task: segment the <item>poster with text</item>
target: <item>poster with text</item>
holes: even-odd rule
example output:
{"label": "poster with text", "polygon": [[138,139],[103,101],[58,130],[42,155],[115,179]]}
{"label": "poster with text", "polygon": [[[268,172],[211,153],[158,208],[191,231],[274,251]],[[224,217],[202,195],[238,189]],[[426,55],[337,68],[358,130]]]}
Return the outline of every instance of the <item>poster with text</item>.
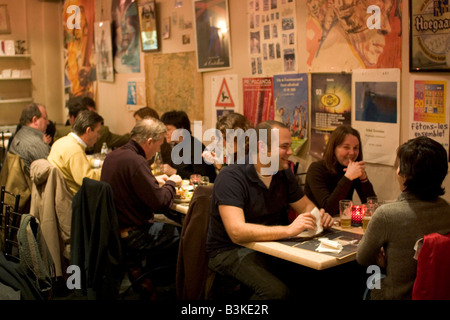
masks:
{"label": "poster with text", "polygon": [[272,75],[279,72],[288,73],[297,72],[296,39],[296,19],[295,2],[292,0],[248,0],[249,42],[249,48],[251,68],[252,75]]}
{"label": "poster with text", "polygon": [[352,85],[353,95],[352,127],[359,131],[361,138],[362,147],[364,158],[363,160],[369,163],[374,163],[394,166],[396,155],[396,150],[399,144],[400,124],[400,69],[360,69],[353,71]]}
{"label": "poster with text", "polygon": [[275,112],[274,119],[285,124],[289,127],[292,138],[292,150],[297,153],[308,138],[308,125],[309,121],[308,116],[307,74],[288,74],[286,75],[277,75],[273,77],[274,97],[274,104]]}
{"label": "poster with text", "polygon": [[431,138],[442,144],[447,151],[449,150],[449,123],[448,116],[449,116],[447,104],[448,89],[447,80],[443,77],[436,76],[430,77],[419,76],[421,77],[412,77],[411,82],[411,95],[410,100],[414,106],[410,112],[410,138],[414,138],[420,136],[426,136]]}
{"label": "poster with text", "polygon": [[310,154],[315,157],[322,158],[327,142],[332,131],[337,127],[341,125],[350,125],[351,121],[351,74],[323,73],[311,74],[311,135]]}
{"label": "poster with text", "polygon": [[449,48],[450,42],[450,28],[449,24],[450,18],[450,10],[448,0],[416,0],[410,2],[410,40],[409,44],[410,50],[410,72],[448,72],[450,69],[450,52]]}
{"label": "poster with text", "polygon": [[307,1],[306,34],[307,64],[311,72],[334,72],[345,71],[349,72],[354,69],[369,68],[401,68],[401,43],[402,29],[401,25],[402,13],[402,0],[380,1],[367,0],[363,1],[333,1],[320,0],[316,1]]}
{"label": "poster with text", "polygon": [[263,78],[243,78],[243,94],[244,114],[254,127],[259,123],[266,120],[274,120],[274,113],[273,80],[271,77],[265,77]]}
{"label": "poster with text", "polygon": [[201,72],[231,68],[231,43],[228,8],[228,0],[194,0],[195,29],[197,49],[197,61],[198,71]]}

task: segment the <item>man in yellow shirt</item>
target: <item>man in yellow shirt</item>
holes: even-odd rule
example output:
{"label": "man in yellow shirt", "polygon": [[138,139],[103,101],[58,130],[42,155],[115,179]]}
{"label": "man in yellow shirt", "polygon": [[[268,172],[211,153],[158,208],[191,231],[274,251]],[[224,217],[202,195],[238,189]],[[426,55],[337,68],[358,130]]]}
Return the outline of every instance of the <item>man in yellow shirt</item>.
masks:
{"label": "man in yellow shirt", "polygon": [[92,111],[82,111],[77,117],[72,128],[72,132],[59,139],[53,144],[48,157],[48,161],[59,169],[63,174],[67,184],[72,193],[75,194],[79,189],[82,183],[83,178],[86,177],[96,180],[100,180],[102,162],[100,160],[90,159],[86,156],[85,149],[93,146],[98,139],[101,126],[103,119],[100,115]]}

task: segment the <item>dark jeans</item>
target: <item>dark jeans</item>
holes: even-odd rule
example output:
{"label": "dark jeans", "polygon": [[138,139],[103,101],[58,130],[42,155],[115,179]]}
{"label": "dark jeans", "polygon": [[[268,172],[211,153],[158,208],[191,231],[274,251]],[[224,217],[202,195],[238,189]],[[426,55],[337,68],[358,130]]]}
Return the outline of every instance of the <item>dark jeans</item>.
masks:
{"label": "dark jeans", "polygon": [[290,297],[290,289],[275,275],[278,273],[275,261],[272,257],[259,253],[247,248],[240,247],[220,253],[209,260],[209,267],[220,274],[229,276],[234,278],[245,285],[253,291],[253,295],[250,299],[286,299]]}
{"label": "dark jeans", "polygon": [[126,238],[122,238],[122,242],[123,250],[128,257],[128,260],[132,262],[133,258],[129,259],[130,256],[138,258],[138,257],[147,256],[152,259],[147,259],[153,266],[176,262],[178,253],[178,249],[180,237],[180,233],[178,227],[170,224],[156,222],[151,225],[147,225],[131,231]]}
{"label": "dark jeans", "polygon": [[209,260],[209,267],[220,274],[230,276],[245,285],[253,291],[252,299],[310,299],[317,297],[333,299],[345,297],[347,299],[362,300],[367,276],[365,268],[360,266],[354,261],[338,266],[323,270],[316,270],[246,248],[238,247],[219,254]]}

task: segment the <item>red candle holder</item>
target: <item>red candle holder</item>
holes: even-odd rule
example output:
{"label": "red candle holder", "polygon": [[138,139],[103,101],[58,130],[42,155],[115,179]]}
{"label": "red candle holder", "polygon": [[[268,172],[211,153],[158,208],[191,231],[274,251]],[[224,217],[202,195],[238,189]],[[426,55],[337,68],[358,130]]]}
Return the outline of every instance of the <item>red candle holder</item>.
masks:
{"label": "red candle holder", "polygon": [[352,226],[362,226],[362,219],[364,216],[366,209],[365,205],[355,205],[351,207],[353,208],[352,209],[351,222]]}

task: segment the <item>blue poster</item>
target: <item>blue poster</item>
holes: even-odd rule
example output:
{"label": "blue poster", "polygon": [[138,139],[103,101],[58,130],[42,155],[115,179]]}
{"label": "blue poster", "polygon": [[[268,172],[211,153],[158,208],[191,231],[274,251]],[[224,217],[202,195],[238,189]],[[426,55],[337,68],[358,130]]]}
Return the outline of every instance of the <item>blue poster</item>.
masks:
{"label": "blue poster", "polygon": [[290,130],[292,138],[292,149],[296,154],[308,138],[308,102],[307,77],[306,73],[302,74],[297,74],[275,75],[273,78],[275,114],[274,119],[287,125]]}

